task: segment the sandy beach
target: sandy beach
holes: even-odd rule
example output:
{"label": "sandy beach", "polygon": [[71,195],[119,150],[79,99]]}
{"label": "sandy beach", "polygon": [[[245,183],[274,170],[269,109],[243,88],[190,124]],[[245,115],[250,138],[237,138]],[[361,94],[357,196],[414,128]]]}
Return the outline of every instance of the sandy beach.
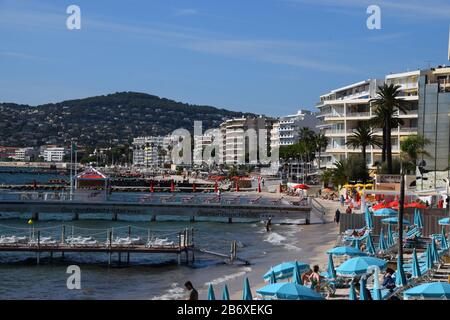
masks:
{"label": "sandy beach", "polygon": [[[308,263],[312,266],[318,264],[321,271],[326,270],[328,258],[325,252],[335,245],[338,232],[338,225],[333,222],[334,213],[339,204],[337,201],[319,200],[327,210],[326,219],[327,223],[320,223],[312,214],[312,224],[308,225],[293,225],[292,230],[296,241],[292,244],[300,250],[293,250],[285,249],[281,250],[276,260],[266,263],[240,268],[241,272],[231,279],[218,283],[220,281],[214,281],[214,287],[217,299],[221,296],[222,288],[226,282],[230,292],[230,296],[232,300],[240,300],[242,296],[242,288],[244,277],[248,277],[251,287],[253,296],[256,296],[256,290],[267,284],[263,281],[262,276],[272,266],[282,262],[295,260]],[[200,299],[207,299],[207,283],[199,289]],[[277,234],[277,225],[274,225],[272,231],[273,235]]]}

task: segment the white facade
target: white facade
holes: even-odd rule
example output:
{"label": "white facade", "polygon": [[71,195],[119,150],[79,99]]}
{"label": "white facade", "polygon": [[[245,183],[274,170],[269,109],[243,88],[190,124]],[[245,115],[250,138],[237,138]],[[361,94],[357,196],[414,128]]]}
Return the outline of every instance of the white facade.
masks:
{"label": "white facade", "polygon": [[166,137],[160,136],[149,136],[147,137],[140,137],[134,138],[133,143],[133,165],[137,166],[152,167],[157,167],[161,166],[169,155],[169,151],[167,149],[166,141]]}
{"label": "white facade", "polygon": [[34,148],[19,148],[15,150],[15,153],[13,157],[13,160],[18,161],[30,161],[31,157],[33,156],[35,152]]}
{"label": "white facade", "polygon": [[[262,117],[257,118],[237,118],[228,120],[221,124],[219,130],[219,163],[224,164],[241,164],[248,163],[258,165],[259,160],[247,158],[250,148],[256,148],[258,153],[259,148],[264,148],[267,150],[270,142],[270,138],[269,136],[273,125],[273,121]],[[253,131],[256,135],[257,145],[252,144],[251,146],[246,142],[249,134]],[[266,130],[265,135],[267,139],[263,140],[260,139],[259,134],[261,130]]]}
{"label": "white facade", "polygon": [[45,148],[43,151],[43,155],[44,161],[49,162],[62,162],[65,154],[65,148],[63,147],[48,147],[50,148]]}
{"label": "white facade", "polygon": [[279,134],[278,132],[280,146],[286,146],[295,144],[299,142],[299,137],[300,131],[303,127],[307,127],[315,131],[316,130],[317,120],[315,116],[309,111],[299,110],[297,114],[284,116],[279,118]]}
{"label": "white facade", "polygon": [[[370,100],[377,97],[377,88],[385,82],[388,84],[393,83],[401,86],[401,98],[411,101],[411,109],[405,113],[399,113],[399,118],[404,119],[404,125],[392,129],[392,153],[394,157],[399,157],[400,143],[402,137],[417,133],[417,124],[418,82],[420,71],[409,72],[388,75],[385,80],[377,80],[373,79],[359,82],[332,91],[320,97],[320,102],[317,106],[320,111],[317,117],[321,122],[318,127],[324,135],[328,138],[329,142],[328,146],[321,160],[324,166],[329,167],[333,167],[334,162],[345,159],[351,154],[360,153],[361,149],[355,149],[346,146],[347,138],[352,135],[360,122],[367,121],[373,117],[374,108]],[[375,147],[368,147],[367,152],[368,167],[374,167],[377,162],[381,162],[381,148]],[[375,134],[382,136],[382,128],[375,128]]]}

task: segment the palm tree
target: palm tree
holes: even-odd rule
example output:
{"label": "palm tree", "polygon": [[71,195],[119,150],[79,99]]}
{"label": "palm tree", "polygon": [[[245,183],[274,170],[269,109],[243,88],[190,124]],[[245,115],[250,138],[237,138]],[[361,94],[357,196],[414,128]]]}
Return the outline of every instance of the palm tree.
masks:
{"label": "palm tree", "polygon": [[407,167],[410,171],[415,170],[419,156],[425,156],[431,159],[431,155],[427,152],[425,148],[431,141],[421,135],[410,135],[401,141],[400,146],[401,154],[401,160],[407,163]]}
{"label": "palm tree", "polygon": [[400,86],[392,84],[389,85],[385,84],[378,87],[379,92],[377,98],[369,100],[375,107],[376,121],[383,125],[383,131],[384,141],[383,148],[385,151],[388,173],[392,173],[392,148],[391,139],[392,119],[397,118],[397,110],[405,113],[410,103],[402,99],[399,99],[400,90]]}
{"label": "palm tree", "polygon": [[333,183],[333,185],[338,187],[342,186],[346,183],[348,182],[347,166],[345,161],[338,161],[334,163],[334,168],[331,169],[331,179]]}
{"label": "palm tree", "polygon": [[374,146],[382,147],[382,142],[380,138],[374,135],[372,128],[365,122],[361,122],[358,126],[353,134],[349,136],[347,140],[346,145],[355,149],[361,147],[362,151],[362,157],[365,165],[367,162],[367,155],[366,150],[368,146],[376,147]]}
{"label": "palm tree", "polygon": [[328,144],[328,140],[324,134],[317,134],[315,138],[316,150],[318,153],[318,169],[320,170],[321,166],[320,168],[321,153],[323,149],[324,150],[327,148]]}

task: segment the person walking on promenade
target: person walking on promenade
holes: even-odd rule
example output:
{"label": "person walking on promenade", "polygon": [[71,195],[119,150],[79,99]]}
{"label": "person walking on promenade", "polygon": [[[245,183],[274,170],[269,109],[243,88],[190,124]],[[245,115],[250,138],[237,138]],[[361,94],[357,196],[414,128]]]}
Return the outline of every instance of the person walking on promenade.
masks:
{"label": "person walking on promenade", "polygon": [[189,295],[187,300],[198,300],[198,293],[197,291],[193,286],[190,280],[185,283],[185,288],[188,290],[189,294]]}
{"label": "person walking on promenade", "polygon": [[340,216],[341,213],[339,209],[336,209],[334,220],[334,223],[335,221],[338,225],[339,224]]}

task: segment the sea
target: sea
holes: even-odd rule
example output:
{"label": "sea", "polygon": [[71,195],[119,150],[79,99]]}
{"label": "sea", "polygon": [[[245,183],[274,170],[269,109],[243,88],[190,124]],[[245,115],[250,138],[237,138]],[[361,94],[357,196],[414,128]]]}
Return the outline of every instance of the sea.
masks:
{"label": "sea", "polygon": [[[99,214],[83,215],[80,220],[72,221],[63,215],[44,215],[32,224],[28,224],[28,212],[20,215],[1,213],[0,218],[0,236],[15,234],[27,236],[33,235],[39,228],[42,237],[47,236],[60,238],[63,224],[65,236],[74,235],[92,236],[97,240],[106,242],[108,230],[113,230],[114,237],[127,236],[128,230],[132,230],[134,236],[139,236],[143,238],[154,236],[176,240],[177,233],[185,228],[194,228],[195,244],[198,248],[229,255],[232,241],[237,241],[237,257],[250,261],[249,265],[237,262],[230,264],[220,257],[196,253],[194,263],[185,264],[184,257],[180,266],[175,254],[132,254],[128,266],[123,253],[120,264],[117,253],[112,256],[112,265],[108,266],[108,255],[101,253],[66,253],[63,258],[58,252],[51,257],[46,253],[41,254],[39,266],[36,262],[36,255],[28,253],[0,253],[0,299],[183,299],[187,296],[183,284],[190,280],[198,290],[201,298],[205,298],[208,284],[212,283],[216,291],[216,296],[220,296],[223,287],[226,283],[231,294],[241,290],[244,277],[248,277],[251,283],[260,283],[265,272],[271,266],[280,262],[290,260],[301,260],[309,249],[302,246],[301,234],[305,239],[308,232],[307,227],[294,224],[275,224],[271,233],[266,232],[264,221],[238,222],[229,224],[222,221],[199,221],[194,222],[170,219],[151,222],[148,216],[141,217],[120,215],[118,221],[112,221]],[[33,181],[44,182],[50,179],[62,179],[58,174],[42,174],[38,175],[29,173],[11,174],[4,172],[0,174],[0,183],[21,183]],[[69,289],[67,283],[70,275],[67,268],[73,264],[80,268],[80,289]]]}

